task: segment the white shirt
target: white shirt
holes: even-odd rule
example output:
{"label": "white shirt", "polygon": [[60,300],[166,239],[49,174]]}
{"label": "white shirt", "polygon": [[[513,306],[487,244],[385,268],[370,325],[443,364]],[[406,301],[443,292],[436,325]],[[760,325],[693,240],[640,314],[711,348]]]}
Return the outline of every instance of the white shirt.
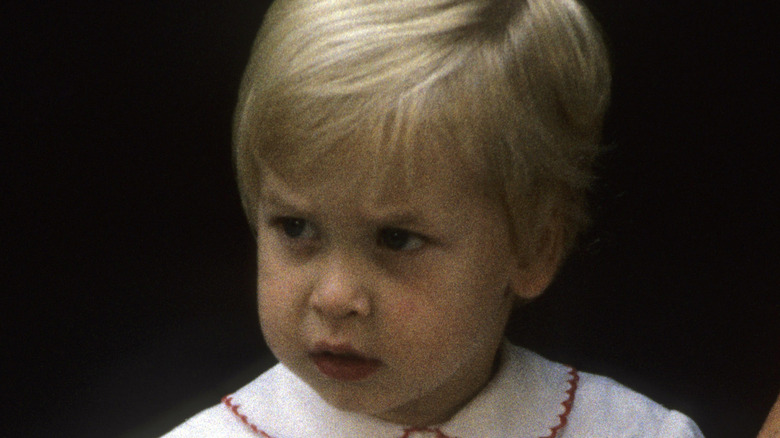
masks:
{"label": "white shirt", "polygon": [[550,361],[532,352],[506,343],[502,351],[501,365],[496,375],[476,397],[446,423],[423,430],[415,430],[358,413],[342,411],[327,404],[306,384],[280,363],[235,393],[223,399],[223,403],[199,413],[162,438],[212,437],[217,438],[336,438],[476,438],[523,438],[634,437],[689,438],[704,437],[693,421],[681,413],[667,409],[643,396],[607,378],[579,372],[567,366]]}

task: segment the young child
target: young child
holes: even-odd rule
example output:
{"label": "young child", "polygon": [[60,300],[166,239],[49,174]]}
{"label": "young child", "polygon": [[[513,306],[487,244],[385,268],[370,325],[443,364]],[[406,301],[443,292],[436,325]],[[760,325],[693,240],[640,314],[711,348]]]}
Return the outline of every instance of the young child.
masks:
{"label": "young child", "polygon": [[503,335],[512,308],[533,299],[544,291],[587,220],[585,200],[611,84],[604,44],[589,13],[573,0],[278,0],[267,13],[243,80],[234,124],[234,155],[244,207],[258,242],[258,305],[262,331],[279,364],[214,407],[190,419],[165,437],[460,437],[701,437],[695,423],[604,377],[582,373],[505,342]]}

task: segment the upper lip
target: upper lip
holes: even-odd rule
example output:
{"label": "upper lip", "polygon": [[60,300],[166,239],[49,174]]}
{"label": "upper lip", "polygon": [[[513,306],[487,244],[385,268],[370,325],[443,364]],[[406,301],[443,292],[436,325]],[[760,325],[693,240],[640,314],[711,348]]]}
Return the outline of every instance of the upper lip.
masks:
{"label": "upper lip", "polygon": [[337,355],[357,357],[357,358],[374,359],[351,346],[349,343],[318,342],[314,346],[312,350],[310,350],[310,354],[314,355],[325,354],[332,354]]}

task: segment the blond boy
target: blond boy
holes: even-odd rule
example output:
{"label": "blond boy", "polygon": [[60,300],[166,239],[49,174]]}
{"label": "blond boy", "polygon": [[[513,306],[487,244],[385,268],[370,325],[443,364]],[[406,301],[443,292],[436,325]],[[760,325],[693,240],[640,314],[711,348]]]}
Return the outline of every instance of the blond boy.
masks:
{"label": "blond boy", "polygon": [[264,338],[281,363],[223,401],[174,430],[168,437],[488,437],[701,436],[695,424],[684,415],[664,408],[606,378],[581,373],[504,342],[503,334],[511,309],[542,294],[588,220],[586,200],[611,83],[607,55],[597,28],[587,11],[573,0],[278,0],[269,10],[256,42],[241,88],[234,126],[234,154],[241,197],[258,245],[258,307]]}

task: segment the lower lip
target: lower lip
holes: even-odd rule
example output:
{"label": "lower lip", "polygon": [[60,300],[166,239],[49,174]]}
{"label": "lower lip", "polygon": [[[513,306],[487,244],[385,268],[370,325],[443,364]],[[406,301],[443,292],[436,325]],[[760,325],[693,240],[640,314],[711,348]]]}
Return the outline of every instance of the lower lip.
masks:
{"label": "lower lip", "polygon": [[366,379],[378,371],[382,364],[379,360],[365,358],[357,356],[327,353],[317,353],[311,355],[313,361],[320,372],[326,376],[337,380],[346,381],[356,381]]}

